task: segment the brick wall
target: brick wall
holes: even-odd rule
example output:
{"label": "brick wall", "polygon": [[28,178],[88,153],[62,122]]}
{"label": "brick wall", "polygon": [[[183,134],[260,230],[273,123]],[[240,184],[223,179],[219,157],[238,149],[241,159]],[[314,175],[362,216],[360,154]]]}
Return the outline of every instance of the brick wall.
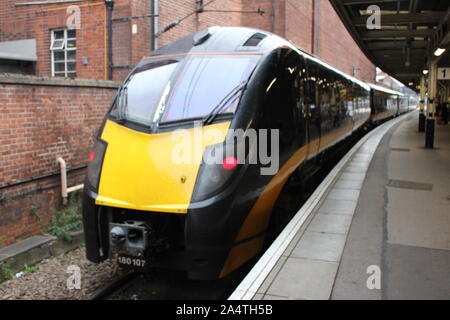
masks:
{"label": "brick wall", "polygon": [[51,76],[51,70],[50,34],[53,29],[65,28],[67,24],[67,9],[70,5],[75,4],[79,6],[80,10],[80,16],[81,28],[76,31],[77,35],[77,76],[81,78],[94,79],[106,79],[107,62],[106,31],[106,8],[103,1],[96,0],[88,1],[82,3],[55,4],[24,6],[14,6],[14,4],[21,1],[11,0],[2,0],[0,3],[0,41],[20,40],[32,38],[36,38],[38,59],[36,67],[36,74],[39,76]]}
{"label": "brick wall", "polygon": [[[73,169],[69,175],[69,184],[82,183],[84,172],[81,168],[85,165],[96,132],[117,88],[117,82],[86,80],[69,80],[16,76],[0,76],[0,236],[5,245],[45,230],[51,213],[49,208],[55,207],[60,199],[59,168],[56,162],[56,157],[63,157],[66,161],[69,169]],[[47,178],[23,183],[28,179],[52,175]]]}
{"label": "brick wall", "polygon": [[[72,81],[57,79],[38,79],[31,77],[16,78],[0,76],[0,234],[4,244],[8,244],[44,230],[50,216],[49,208],[59,205],[59,184],[58,167],[55,160],[58,155],[64,157],[72,170],[69,176],[69,185],[81,182],[85,171],[77,168],[84,165],[95,132],[114,93],[116,84],[109,82],[82,80]],[[357,77],[371,81],[375,76],[375,68],[359,49],[327,0],[276,0],[272,16],[272,0],[218,0],[204,9],[209,10],[255,10],[260,8],[266,12],[263,16],[253,13],[206,12],[193,15],[158,39],[160,46],[193,32],[215,25],[242,25],[274,32],[289,39],[302,48],[317,55],[330,64],[351,75],[355,69]],[[41,76],[50,76],[50,30],[65,27],[67,4],[22,6],[15,7],[16,0],[0,0],[0,41],[36,38],[38,55],[37,73]],[[105,79],[107,69],[106,8],[103,0],[90,0],[78,4],[81,10],[81,29],[77,31],[77,73],[79,78],[94,79]],[[128,65],[134,64],[149,51],[150,18],[113,22],[113,64],[120,67],[114,68],[113,79],[122,80],[129,71]],[[196,10],[196,0],[159,0],[159,30]],[[113,18],[150,14],[148,0],[115,0]],[[6,188],[7,185],[54,173],[47,178]],[[137,25],[137,33],[132,33],[132,24]]]}
{"label": "brick wall", "polygon": [[[208,11],[198,14],[194,14],[173,29],[159,37],[158,42],[160,46],[166,44],[190,33],[216,25],[242,25],[274,32],[292,41],[305,50],[315,54],[330,64],[347,73],[355,75],[364,80],[374,81],[375,69],[353,40],[335,12],[328,0],[276,0],[274,4],[269,0],[217,0],[204,8],[208,10],[224,10],[233,11],[262,9],[266,12],[263,16],[253,13],[225,12],[212,12]],[[42,76],[49,76],[51,71],[50,48],[50,29],[65,27],[66,19],[66,8],[71,4],[40,5],[15,7],[16,0],[1,0],[0,5],[0,41],[37,38],[38,54],[37,75]],[[81,29],[77,31],[77,74],[79,78],[106,79],[107,71],[106,14],[107,10],[102,0],[90,0],[82,3],[74,3],[81,8]],[[143,18],[130,21],[113,21],[113,62],[115,66],[112,77],[116,80],[122,80],[129,71],[131,65],[135,64],[144,56],[148,54],[150,46],[150,18]],[[158,26],[160,30],[174,21],[194,12],[197,7],[197,0],[159,0],[159,21]],[[113,18],[150,14],[149,0],[115,0]],[[136,33],[132,33],[132,25],[136,25]],[[272,17],[272,4],[275,10]],[[210,0],[204,0],[205,5]]]}
{"label": "brick wall", "polygon": [[322,1],[320,7],[320,22],[319,29],[320,39],[319,43],[320,49],[319,57],[334,66],[348,74],[352,75],[355,67],[355,76],[363,80],[374,82],[376,74],[375,67],[359,48],[352,38],[328,1]]}
{"label": "brick wall", "polygon": [[[161,36],[158,40],[159,47],[186,35],[212,26],[221,25],[232,25],[237,26],[242,25],[243,14],[233,12],[229,13],[219,12],[210,12],[206,11],[199,14],[194,14],[182,22],[179,26],[174,28]],[[190,14],[197,9],[196,1],[164,0],[160,0],[159,3],[159,28],[160,30],[174,21],[182,18]],[[238,11],[243,10],[241,0],[218,0],[209,5],[204,7],[205,10],[231,10]],[[206,0],[203,2],[206,4],[210,1]]]}
{"label": "brick wall", "polygon": [[375,82],[375,67],[359,48],[348,32],[331,5],[328,0],[286,0],[285,29],[284,36],[305,50],[314,54],[324,61],[348,74],[354,75],[358,78],[371,82]]}

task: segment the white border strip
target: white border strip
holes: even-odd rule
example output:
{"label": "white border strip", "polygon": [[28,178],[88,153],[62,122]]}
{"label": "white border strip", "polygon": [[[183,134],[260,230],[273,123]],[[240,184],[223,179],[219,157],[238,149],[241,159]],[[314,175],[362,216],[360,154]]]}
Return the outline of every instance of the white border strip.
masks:
{"label": "white border strip", "polygon": [[255,295],[261,286],[302,226],[312,213],[322,198],[338,176],[340,172],[360,147],[370,138],[380,132],[381,136],[377,144],[378,145],[385,133],[394,125],[404,118],[405,115],[383,124],[366,135],[349,151],[333,169],[310,197],[301,208],[260,259],[227,300],[251,300]]}

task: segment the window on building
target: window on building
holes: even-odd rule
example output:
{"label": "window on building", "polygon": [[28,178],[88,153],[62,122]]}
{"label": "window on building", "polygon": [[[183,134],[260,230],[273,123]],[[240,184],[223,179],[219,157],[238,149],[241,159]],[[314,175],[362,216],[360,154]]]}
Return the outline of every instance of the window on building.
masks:
{"label": "window on building", "polygon": [[51,43],[50,47],[52,58],[52,76],[63,77],[68,77],[72,78],[76,77],[76,30],[61,29],[57,30],[52,30],[51,35]]}

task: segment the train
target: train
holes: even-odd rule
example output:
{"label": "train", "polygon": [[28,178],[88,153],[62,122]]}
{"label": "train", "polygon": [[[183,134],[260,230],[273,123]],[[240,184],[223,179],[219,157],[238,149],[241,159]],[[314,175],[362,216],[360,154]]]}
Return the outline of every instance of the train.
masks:
{"label": "train", "polygon": [[[338,70],[298,48],[289,41],[268,32],[244,27],[213,27],[187,36],[151,52],[134,67],[118,90],[100,128],[90,155],[83,197],[83,222],[87,258],[94,263],[116,258],[119,265],[144,272],[158,268],[184,270],[190,280],[207,280],[224,278],[260,253],[264,245],[274,206],[289,178],[300,168],[356,132],[374,123],[406,112],[404,95],[385,88],[368,84]],[[237,146],[243,146],[244,151],[236,158]],[[243,140],[237,139],[236,131],[242,134]]]}
{"label": "train", "polygon": [[414,94],[406,94],[374,84],[369,84],[371,91],[371,109],[372,111],[370,121],[373,124],[377,124],[391,118],[413,110],[418,106],[418,97]]}

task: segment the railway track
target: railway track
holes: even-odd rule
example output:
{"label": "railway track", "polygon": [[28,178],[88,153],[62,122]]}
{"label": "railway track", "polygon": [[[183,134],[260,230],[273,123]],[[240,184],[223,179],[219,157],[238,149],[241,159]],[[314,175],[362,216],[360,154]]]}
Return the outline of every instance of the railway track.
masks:
{"label": "railway track", "polygon": [[225,279],[221,279],[212,281],[198,281],[188,280],[184,272],[169,270],[154,270],[146,274],[141,273],[131,272],[115,280],[99,290],[89,297],[89,300],[222,300],[228,297],[242,280],[257,260],[255,259],[248,264]]}
{"label": "railway track", "polygon": [[139,276],[139,274],[135,272],[129,272],[110,283],[104,287],[98,290],[92,295],[87,299],[90,300],[106,300],[115,292],[119,290],[135,279]]}
{"label": "railway track", "polygon": [[[196,281],[188,280],[184,272],[165,270],[155,270],[144,274],[136,272],[130,272],[112,282],[92,295],[89,299],[92,300],[218,300],[227,299],[228,297],[244,278],[259,258],[259,255],[244,266],[225,279],[210,281]],[[318,172],[307,181],[311,189],[306,190],[302,187],[296,186],[295,185],[284,189],[283,194],[280,198],[279,205],[274,208],[275,212],[280,211],[280,214],[289,216],[290,212],[297,212],[306,200],[310,194],[340,159],[362,136],[355,136],[336,147],[332,156],[323,164]],[[285,224],[290,221],[284,221]],[[268,247],[270,243],[265,244]]]}

